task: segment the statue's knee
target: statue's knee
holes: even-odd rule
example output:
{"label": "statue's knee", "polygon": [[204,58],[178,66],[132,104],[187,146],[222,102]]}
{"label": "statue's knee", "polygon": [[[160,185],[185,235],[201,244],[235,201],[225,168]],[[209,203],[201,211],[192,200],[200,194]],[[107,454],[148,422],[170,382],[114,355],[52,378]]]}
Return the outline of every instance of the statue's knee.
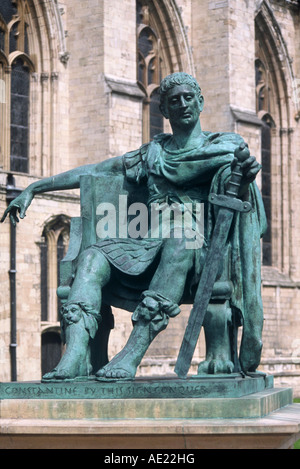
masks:
{"label": "statue's knee", "polygon": [[176,261],[178,265],[179,268],[186,272],[192,268],[194,264],[194,254],[193,250],[189,249],[187,249],[185,240],[181,240],[181,241],[177,247],[176,252]]}
{"label": "statue's knee", "polygon": [[167,241],[165,245],[165,251],[166,255],[172,258],[172,262],[180,264],[185,263],[192,264],[194,257],[193,250],[187,248],[186,239],[184,238],[174,238]]}
{"label": "statue's knee", "polygon": [[91,248],[88,248],[82,252],[81,253],[79,256],[78,264],[81,265],[88,265],[93,264],[96,260],[97,262],[97,254],[98,254],[96,250]]}
{"label": "statue's knee", "polygon": [[108,281],[110,276],[110,267],[108,262],[104,255],[98,250],[93,248],[88,248],[80,254],[78,264],[77,271],[81,270],[87,274],[91,280],[93,276],[98,278],[96,279],[102,279],[103,277],[104,282]]}

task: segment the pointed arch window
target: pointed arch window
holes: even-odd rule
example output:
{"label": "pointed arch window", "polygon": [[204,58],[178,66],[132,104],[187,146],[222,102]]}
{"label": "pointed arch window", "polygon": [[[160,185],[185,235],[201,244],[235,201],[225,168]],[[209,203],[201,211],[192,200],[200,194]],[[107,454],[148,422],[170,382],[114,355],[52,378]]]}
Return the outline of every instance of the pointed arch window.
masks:
{"label": "pointed arch window", "polygon": [[29,10],[26,0],[1,0],[0,7],[0,75],[1,95],[0,104],[1,108],[0,112],[1,116],[0,127],[2,167],[3,166],[12,171],[29,173],[29,123],[30,101],[30,75],[34,70],[34,66],[30,56],[28,37],[28,33],[29,25],[27,20],[29,15]]}
{"label": "pointed arch window", "polygon": [[59,215],[48,222],[43,231],[40,246],[41,278],[41,321],[55,323],[59,320],[60,301],[57,296],[56,291],[59,284],[59,276],[60,262],[64,256],[67,250],[69,239],[70,223],[69,218],[63,215]]}
{"label": "pointed arch window", "polygon": [[261,143],[262,179],[262,187],[261,191],[267,219],[268,227],[263,239],[263,265],[272,265],[272,170],[271,166],[272,162],[272,121],[267,114],[262,120],[263,124],[261,130]]}
{"label": "pointed arch window", "polygon": [[256,88],[256,108],[258,115],[262,120],[261,135],[261,159],[262,167],[261,174],[262,182],[261,191],[267,219],[268,227],[263,239],[262,245],[263,259],[263,265],[272,266],[272,130],[275,126],[274,120],[271,116],[272,90],[270,83],[270,78],[268,68],[261,59],[256,59],[255,64]]}
{"label": "pointed arch window", "polygon": [[13,171],[28,173],[28,166],[29,134],[29,100],[30,74],[28,65],[20,57],[17,60],[13,62],[11,69],[11,144],[10,161],[10,170]]}
{"label": "pointed arch window", "polygon": [[63,352],[63,346],[59,330],[50,328],[46,330],[42,333],[41,348],[41,374],[42,376],[46,373],[51,371],[57,364],[60,360]]}
{"label": "pointed arch window", "polygon": [[70,219],[66,216],[61,214],[50,219],[46,224],[43,231],[40,246],[41,281],[40,285],[41,297],[41,318],[42,326],[41,347],[42,351],[41,356],[41,370],[42,376],[53,369],[57,365],[62,355],[64,347],[61,340],[59,324],[59,312],[61,305],[60,301],[57,296],[56,291],[59,284],[59,276],[60,262],[65,255],[68,247],[70,227]]}
{"label": "pointed arch window", "polygon": [[138,83],[145,95],[143,102],[143,143],[153,140],[154,135],[163,132],[163,118],[159,109],[159,100],[158,89],[162,78],[160,46],[160,39],[154,28],[150,25],[149,8],[146,1],[137,1],[136,5],[137,11],[137,51],[138,55],[137,66],[137,75]]}

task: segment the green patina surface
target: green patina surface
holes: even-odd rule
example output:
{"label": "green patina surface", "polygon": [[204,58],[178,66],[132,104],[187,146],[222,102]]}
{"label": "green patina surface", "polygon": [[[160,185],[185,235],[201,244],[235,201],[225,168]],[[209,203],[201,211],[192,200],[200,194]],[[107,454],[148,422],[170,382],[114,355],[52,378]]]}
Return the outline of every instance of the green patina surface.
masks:
{"label": "green patina surface", "polygon": [[[108,382],[88,383],[95,392],[105,394],[109,388],[121,398],[146,397],[148,390],[151,397],[164,396],[168,392],[171,397],[181,397],[181,388],[188,397],[216,396],[234,397],[258,391],[257,386],[265,386],[263,378],[225,378],[241,371],[246,374],[257,369],[261,358],[263,314],[260,287],[260,239],[266,228],[264,208],[255,181],[260,166],[241,137],[233,133],[213,133],[202,130],[199,117],[204,105],[204,99],[197,81],[185,73],[176,73],[163,79],[160,90],[162,115],[170,121],[172,133],[157,135],[152,142],[126,154],[97,164],[85,166],[33,183],[9,205],[2,220],[9,214],[12,222],[16,222],[18,211],[22,219],[35,194],[48,191],[81,188],[81,218],[74,220],[69,251],[61,266],[61,284],[58,293],[64,303],[61,313],[62,335],[67,349],[57,366],[43,377],[43,383],[29,387],[24,384],[1,385],[1,389],[16,393],[31,389],[65,391],[63,383],[78,377],[94,375]],[[179,377],[185,376],[189,368],[201,327],[205,330],[206,358],[199,366],[199,376],[216,376],[217,380],[159,381],[141,385],[135,378],[136,371],[152,341],[180,311],[180,304],[194,304],[175,370]],[[170,209],[175,204],[181,216],[188,206],[192,221],[196,223],[195,238],[192,245],[190,235],[178,225],[178,218],[172,217],[169,236],[165,236],[166,225],[161,213],[158,218],[159,235],[155,237],[144,219],[127,219],[128,232],[139,225],[139,237],[124,236],[124,225],[105,240],[99,231],[102,225],[99,204],[108,202],[116,209],[114,215],[124,217],[124,211],[120,205],[120,195],[128,197],[128,204],[143,203],[148,207],[154,204]],[[107,351],[108,336],[112,325],[111,305],[132,311],[132,332],[124,348],[108,364]],[[200,203],[203,208],[204,222],[200,229],[197,223],[197,208]],[[82,393],[85,385],[78,382],[70,384],[70,395],[78,389]],[[241,344],[237,340],[237,329],[243,325]],[[120,383],[110,383],[112,378]]]}
{"label": "green patina surface", "polygon": [[239,397],[262,391],[273,387],[273,378],[262,375],[253,375],[253,377],[244,377],[236,374],[229,377],[228,375],[216,377],[200,378],[196,376],[185,379],[167,378],[160,377],[154,378],[136,378],[132,380],[97,380],[93,377],[89,380],[85,379],[59,382],[30,382],[0,383],[0,399],[68,399],[108,399],[131,398],[139,399],[152,398],[181,398],[185,399],[196,398],[218,398]]}
{"label": "green patina surface", "polygon": [[259,418],[292,403],[292,389],[274,389],[272,377],[241,378],[236,376],[231,378],[226,377],[202,379],[196,378],[189,378],[184,381],[172,378],[160,378],[138,379],[125,381],[121,380],[114,382],[81,381],[66,383],[0,383],[0,418],[35,418],[67,419],[78,418],[125,419],[143,418],[147,419],[160,418],[196,419],[223,418]]}

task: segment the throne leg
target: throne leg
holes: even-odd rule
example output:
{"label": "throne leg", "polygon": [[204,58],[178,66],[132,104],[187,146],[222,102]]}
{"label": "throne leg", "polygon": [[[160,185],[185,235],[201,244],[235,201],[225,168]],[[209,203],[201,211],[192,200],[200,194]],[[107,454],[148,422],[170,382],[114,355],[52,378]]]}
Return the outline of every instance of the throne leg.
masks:
{"label": "throne leg", "polygon": [[231,282],[230,267],[231,251],[228,245],[224,257],[223,265],[220,270],[221,274],[214,287],[203,325],[205,335],[206,347],[206,359],[198,365],[198,374],[214,374],[238,372],[240,369],[237,353],[237,335],[238,327],[234,311],[232,311],[230,304],[230,300],[233,290],[233,286]]}
{"label": "throne leg", "polygon": [[206,346],[206,357],[205,361],[201,362],[198,368],[198,374],[209,374],[232,373],[235,367],[233,362],[232,331],[232,312],[228,300],[221,302],[211,302],[208,308],[203,326],[205,334]]}

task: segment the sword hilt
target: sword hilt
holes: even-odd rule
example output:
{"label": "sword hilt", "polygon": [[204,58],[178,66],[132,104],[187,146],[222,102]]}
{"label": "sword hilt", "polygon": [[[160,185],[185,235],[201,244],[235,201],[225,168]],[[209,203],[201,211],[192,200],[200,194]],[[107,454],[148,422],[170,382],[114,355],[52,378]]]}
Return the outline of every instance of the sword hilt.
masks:
{"label": "sword hilt", "polygon": [[232,169],[231,177],[227,185],[226,195],[230,197],[237,197],[239,192],[240,187],[243,174],[241,167],[243,162],[250,156],[250,153],[248,147],[245,143],[241,143],[239,147],[235,149],[234,155],[237,160],[237,162],[233,170]]}

